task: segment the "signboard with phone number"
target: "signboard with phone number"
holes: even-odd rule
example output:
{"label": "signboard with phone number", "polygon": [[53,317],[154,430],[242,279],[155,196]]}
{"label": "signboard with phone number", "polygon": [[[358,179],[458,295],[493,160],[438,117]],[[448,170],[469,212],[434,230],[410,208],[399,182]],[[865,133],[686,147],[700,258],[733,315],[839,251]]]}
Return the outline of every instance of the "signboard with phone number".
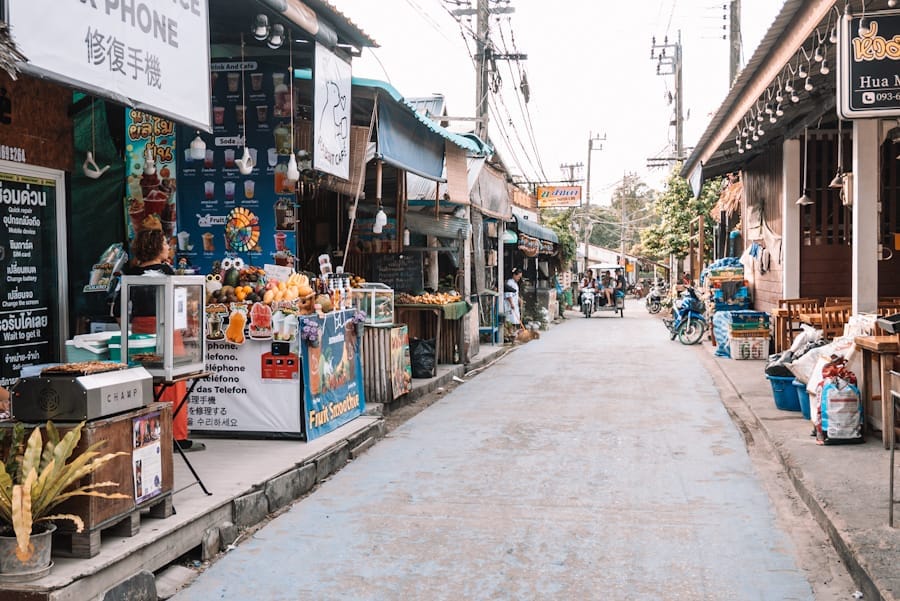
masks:
{"label": "signboard with phone number", "polygon": [[845,119],[900,117],[900,11],[881,11],[865,14],[865,29],[859,31],[863,16],[846,16],[842,19],[838,44],[837,107],[839,115]]}

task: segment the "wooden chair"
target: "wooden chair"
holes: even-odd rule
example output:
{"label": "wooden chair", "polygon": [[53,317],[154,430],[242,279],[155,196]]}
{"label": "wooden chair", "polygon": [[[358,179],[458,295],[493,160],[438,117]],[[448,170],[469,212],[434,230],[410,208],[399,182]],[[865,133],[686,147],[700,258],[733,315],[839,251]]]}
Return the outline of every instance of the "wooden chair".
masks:
{"label": "wooden chair", "polygon": [[820,309],[823,337],[830,340],[842,336],[844,331],[844,325],[848,322],[852,312],[852,305],[823,305]]}
{"label": "wooden chair", "polygon": [[824,303],[826,305],[849,305],[852,301],[851,297],[847,296],[836,296],[832,297],[826,297]]}
{"label": "wooden chair", "polygon": [[782,348],[787,349],[791,346],[794,337],[800,330],[799,314],[804,313],[818,313],[820,309],[819,299],[810,297],[786,299],[779,299],[779,307],[785,308],[787,312],[782,334],[783,338]]}
{"label": "wooden chair", "polygon": [[879,316],[891,315],[896,313],[900,313],[900,302],[893,300],[880,300],[878,303],[878,308],[877,312]]}

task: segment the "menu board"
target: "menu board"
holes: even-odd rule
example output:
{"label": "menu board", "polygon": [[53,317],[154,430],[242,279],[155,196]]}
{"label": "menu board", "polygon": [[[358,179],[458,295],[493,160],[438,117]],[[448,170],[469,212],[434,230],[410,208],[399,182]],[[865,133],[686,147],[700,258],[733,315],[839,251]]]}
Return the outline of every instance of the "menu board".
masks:
{"label": "menu board", "polygon": [[59,287],[59,271],[65,264],[64,249],[59,249],[57,232],[58,224],[57,179],[45,177],[4,172],[0,172],[0,272],[3,278],[0,295],[0,386],[8,387],[20,374],[22,367],[57,361],[58,357],[61,323],[58,314],[62,296]]}
{"label": "menu board", "polygon": [[[291,264],[295,241],[294,226],[296,210],[294,188],[286,183],[287,163],[292,150],[290,81],[288,65],[249,60],[233,62],[212,62],[211,68],[213,135],[200,134],[192,130],[180,129],[179,144],[185,151],[179,154],[179,199],[177,257],[204,273],[208,272],[214,262],[225,258],[241,257],[245,263],[260,265],[266,263]],[[190,143],[199,134],[206,143],[205,157],[199,161],[191,158]],[[245,144],[256,165],[248,175],[241,174],[236,161],[242,159]]]}
{"label": "menu board", "polygon": [[373,255],[371,280],[385,284],[397,292],[405,292],[418,293],[424,290],[424,280],[422,260],[419,252],[412,252],[401,255]]}

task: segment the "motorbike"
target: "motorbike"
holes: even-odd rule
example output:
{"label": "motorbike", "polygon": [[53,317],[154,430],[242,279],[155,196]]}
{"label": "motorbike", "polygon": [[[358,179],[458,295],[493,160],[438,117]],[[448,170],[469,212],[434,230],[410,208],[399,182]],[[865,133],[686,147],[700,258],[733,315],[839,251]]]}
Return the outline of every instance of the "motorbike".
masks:
{"label": "motorbike", "polygon": [[677,337],[682,344],[687,345],[697,344],[702,339],[707,327],[707,322],[704,316],[705,308],[703,303],[692,286],[687,286],[679,300],[674,303],[672,317],[662,320],[670,332],[670,339],[673,340]]}
{"label": "motorbike", "polygon": [[581,293],[581,310],[585,317],[589,319],[594,309],[594,290],[591,288],[584,288]]}
{"label": "motorbike", "polygon": [[654,314],[658,313],[661,309],[662,304],[662,300],[665,294],[664,288],[658,283],[652,286],[646,297],[645,302],[646,307],[649,313]]}

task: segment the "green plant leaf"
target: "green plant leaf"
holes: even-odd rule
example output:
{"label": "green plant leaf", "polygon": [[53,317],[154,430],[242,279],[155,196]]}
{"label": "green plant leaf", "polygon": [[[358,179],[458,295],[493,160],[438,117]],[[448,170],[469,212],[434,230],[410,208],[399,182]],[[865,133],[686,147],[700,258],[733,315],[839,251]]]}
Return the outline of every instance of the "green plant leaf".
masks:
{"label": "green plant leaf", "polygon": [[33,525],[31,489],[37,477],[36,470],[30,469],[24,483],[13,487],[13,498],[12,507],[13,527],[17,541],[16,556],[22,562],[28,561],[33,554],[34,548],[30,541],[30,536]]}
{"label": "green plant leaf", "polygon": [[22,474],[29,475],[32,470],[36,472],[39,468],[42,448],[42,439],[41,432],[39,427],[35,427],[28,439],[24,454],[21,468]]}

